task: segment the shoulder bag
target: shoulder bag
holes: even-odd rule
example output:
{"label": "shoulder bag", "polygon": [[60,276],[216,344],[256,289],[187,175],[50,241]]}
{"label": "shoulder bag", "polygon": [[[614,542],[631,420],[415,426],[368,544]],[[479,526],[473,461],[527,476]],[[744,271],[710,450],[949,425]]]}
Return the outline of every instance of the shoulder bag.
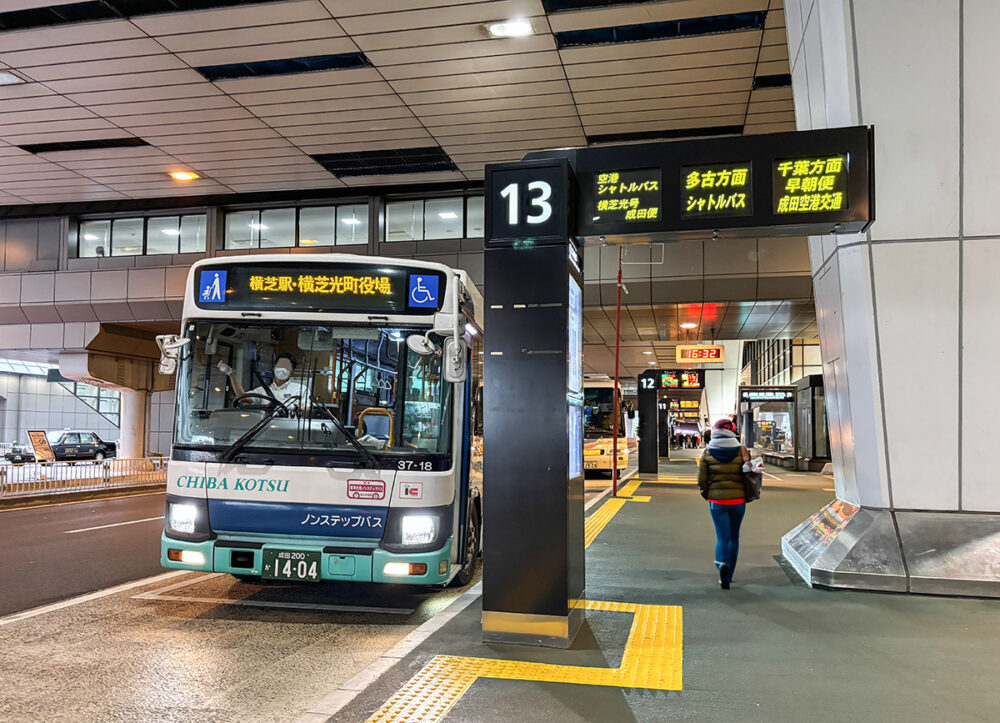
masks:
{"label": "shoulder bag", "polygon": [[[762,472],[745,471],[743,474],[744,496],[747,503],[751,502],[760,498],[762,486]],[[748,451],[745,447],[741,447],[743,459],[748,470],[752,469],[751,458]]]}

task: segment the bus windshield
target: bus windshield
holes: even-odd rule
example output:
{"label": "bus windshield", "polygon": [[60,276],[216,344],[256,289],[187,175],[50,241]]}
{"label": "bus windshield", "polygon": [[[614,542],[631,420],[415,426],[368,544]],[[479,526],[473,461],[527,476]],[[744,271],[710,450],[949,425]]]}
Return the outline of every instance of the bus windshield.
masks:
{"label": "bus windshield", "polygon": [[[614,414],[614,404],[613,387],[584,387],[584,414],[585,436],[589,438],[613,436]],[[619,426],[619,434],[624,434],[624,421],[620,419]]]}
{"label": "bus windshield", "polygon": [[189,340],[178,368],[175,445],[217,449],[221,453],[235,445],[249,452],[355,455],[359,459],[388,452],[397,455],[447,454],[451,451],[451,385],[442,381],[440,339],[432,335],[438,352],[423,357],[407,349],[406,337],[426,330],[398,328],[212,321],[195,321],[188,324],[184,333]]}

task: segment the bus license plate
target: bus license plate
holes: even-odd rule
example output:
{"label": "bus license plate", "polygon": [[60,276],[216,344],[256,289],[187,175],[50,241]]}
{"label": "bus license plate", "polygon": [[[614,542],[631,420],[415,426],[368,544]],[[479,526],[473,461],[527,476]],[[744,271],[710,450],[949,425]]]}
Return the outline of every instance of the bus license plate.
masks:
{"label": "bus license plate", "polygon": [[597,462],[591,462],[585,461],[584,464],[584,469],[586,470],[590,470],[597,469]]}
{"label": "bus license plate", "polygon": [[263,549],[263,578],[305,581],[320,581],[321,552],[312,551],[292,551]]}

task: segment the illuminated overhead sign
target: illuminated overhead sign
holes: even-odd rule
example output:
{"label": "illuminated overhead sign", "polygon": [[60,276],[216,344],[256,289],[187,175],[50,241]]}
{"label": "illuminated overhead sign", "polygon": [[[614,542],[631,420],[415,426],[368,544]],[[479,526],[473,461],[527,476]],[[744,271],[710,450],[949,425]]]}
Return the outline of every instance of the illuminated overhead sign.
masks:
{"label": "illuminated overhead sign", "polygon": [[818,212],[839,212],[848,207],[848,170],[850,159],[848,154],[837,154],[818,157],[799,158],[778,160],[774,162],[772,175],[773,187],[774,212],[779,215]]}
{"label": "illuminated overhead sign", "polygon": [[381,265],[352,263],[219,263],[199,268],[195,275],[194,299],[199,308],[213,310],[299,312],[342,312],[416,314],[434,313],[440,308],[445,287],[444,275],[437,271]]}
{"label": "illuminated overhead sign", "polygon": [[751,164],[747,163],[699,166],[686,166],[681,169],[681,218],[726,216],[751,216],[753,209],[752,199]]}
{"label": "illuminated overhead sign", "polygon": [[777,387],[770,387],[748,388],[740,388],[740,402],[793,402],[795,394],[794,388]]}
{"label": "illuminated overhead sign", "polygon": [[695,363],[700,362],[723,362],[725,359],[725,350],[723,346],[719,345],[680,345],[676,347],[676,361],[679,363],[691,362]]}
{"label": "illuminated overhead sign", "polygon": [[699,402],[695,400],[682,400],[680,403],[680,408],[685,409],[697,409],[699,406]]}
{"label": "illuminated overhead sign", "polygon": [[700,370],[671,370],[660,373],[660,389],[703,389],[705,384],[704,371]]}
{"label": "illuminated overhead sign", "polygon": [[595,216],[599,216],[603,219],[631,223],[641,221],[657,220],[661,214],[662,198],[660,168],[626,171],[609,171],[599,172],[594,175]]}
{"label": "illuminated overhead sign", "polygon": [[546,243],[565,243],[567,237],[622,242],[640,238],[645,241],[668,241],[688,238],[758,236],[791,236],[858,233],[866,230],[874,219],[874,134],[872,128],[861,126],[808,131],[536,151],[520,162],[486,165],[486,246],[526,247]]}

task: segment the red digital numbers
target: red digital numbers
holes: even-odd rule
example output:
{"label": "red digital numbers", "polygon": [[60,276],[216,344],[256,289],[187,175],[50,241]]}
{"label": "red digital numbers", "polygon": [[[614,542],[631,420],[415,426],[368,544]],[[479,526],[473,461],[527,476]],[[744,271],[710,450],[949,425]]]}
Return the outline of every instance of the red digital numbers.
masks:
{"label": "red digital numbers", "polygon": [[720,348],[716,347],[702,347],[704,348],[690,349],[683,350],[684,359],[716,359],[720,358]]}

